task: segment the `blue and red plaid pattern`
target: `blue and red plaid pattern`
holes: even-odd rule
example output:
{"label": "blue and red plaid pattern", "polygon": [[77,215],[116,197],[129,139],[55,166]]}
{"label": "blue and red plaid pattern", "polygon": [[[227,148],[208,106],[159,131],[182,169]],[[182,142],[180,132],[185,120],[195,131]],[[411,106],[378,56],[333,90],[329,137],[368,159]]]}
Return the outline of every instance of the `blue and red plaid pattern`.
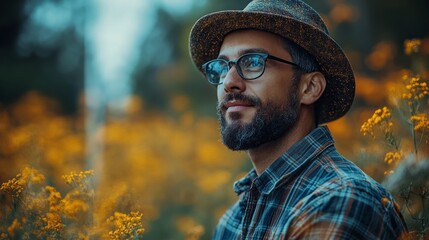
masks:
{"label": "blue and red plaid pattern", "polygon": [[407,227],[400,212],[391,195],[378,183],[367,175],[354,164],[338,153],[334,146],[334,142],[327,127],[323,126],[317,128],[287,151],[258,177],[254,169],[245,177],[234,184],[234,190],[241,197],[224,215],[220,220],[214,234],[213,239],[227,240],[234,239],[341,239],[404,239],[407,235]]}

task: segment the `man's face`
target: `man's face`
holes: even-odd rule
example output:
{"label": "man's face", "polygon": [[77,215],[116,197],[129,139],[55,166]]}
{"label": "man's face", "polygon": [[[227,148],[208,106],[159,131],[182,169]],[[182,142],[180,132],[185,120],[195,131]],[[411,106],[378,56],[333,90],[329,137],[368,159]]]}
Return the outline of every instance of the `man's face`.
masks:
{"label": "man's face", "polygon": [[[294,84],[294,71],[291,65],[268,59],[266,62],[265,71],[261,77],[253,80],[244,80],[238,74],[235,66],[230,69],[222,84],[218,85],[217,92],[219,104],[218,111],[221,127],[221,131],[224,144],[233,150],[243,150],[252,149],[281,137],[295,124],[298,114],[297,84]],[[256,52],[267,53],[291,61],[291,56],[286,50],[280,37],[270,33],[252,30],[243,30],[228,34],[225,38],[218,57],[228,60],[236,60],[245,53]]]}

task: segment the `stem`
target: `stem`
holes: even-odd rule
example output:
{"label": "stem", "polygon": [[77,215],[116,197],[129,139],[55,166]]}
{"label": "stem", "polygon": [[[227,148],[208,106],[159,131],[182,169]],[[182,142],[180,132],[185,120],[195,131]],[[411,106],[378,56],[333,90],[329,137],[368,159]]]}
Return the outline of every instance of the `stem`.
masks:
{"label": "stem", "polygon": [[[412,134],[414,149],[414,151],[416,159],[417,161],[418,159],[418,150],[420,145],[422,141],[423,135],[424,137],[424,131],[419,142],[417,139],[415,128],[415,122],[411,120]],[[415,100],[412,105],[410,109],[410,112],[411,116],[416,116],[420,111],[420,105],[421,107],[419,100]]]}
{"label": "stem", "polygon": [[422,145],[426,132],[424,129],[417,144],[417,148],[420,148],[421,144]]}
{"label": "stem", "polygon": [[421,189],[420,198],[422,206],[422,210],[420,214],[422,215],[421,220],[421,232],[423,237],[425,233],[425,231],[427,226],[426,225],[429,220],[428,218],[427,220],[425,215],[426,209],[426,199],[428,191],[428,189],[421,187],[419,188]]}
{"label": "stem", "polygon": [[416,137],[415,126],[415,124],[413,120],[411,124],[412,130],[412,135],[414,150],[415,158],[417,162],[418,159],[418,145]]}

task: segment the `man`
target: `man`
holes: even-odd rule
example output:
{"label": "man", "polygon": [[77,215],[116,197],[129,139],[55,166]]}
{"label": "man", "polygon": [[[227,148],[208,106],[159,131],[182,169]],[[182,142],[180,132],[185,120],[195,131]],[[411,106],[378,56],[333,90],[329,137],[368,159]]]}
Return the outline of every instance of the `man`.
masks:
{"label": "man", "polygon": [[234,184],[234,189],[240,198],[221,218],[214,234],[214,239],[401,239],[407,236],[406,225],[391,195],[381,186],[337,152],[328,128],[319,125],[340,118],[349,110],[354,98],[355,82],[353,72],[348,60],[342,50],[328,34],[327,28],[321,18],[311,7],[299,0],[254,0],[242,11],[225,11],[209,14],[198,20],[191,31],[190,40],[190,51],[193,61],[209,82],[217,87],[218,107],[223,143],[233,150],[246,150],[255,168]]}

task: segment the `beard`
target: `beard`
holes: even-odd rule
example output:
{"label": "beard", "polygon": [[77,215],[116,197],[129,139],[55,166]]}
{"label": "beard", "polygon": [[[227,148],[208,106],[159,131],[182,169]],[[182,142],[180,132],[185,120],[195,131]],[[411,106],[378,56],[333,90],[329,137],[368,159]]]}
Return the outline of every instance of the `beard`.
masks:
{"label": "beard", "polygon": [[[289,100],[284,104],[276,104],[270,101],[262,104],[261,100],[255,97],[248,96],[238,93],[226,95],[225,100],[219,104],[218,109],[219,123],[220,121],[222,141],[225,145],[232,150],[246,150],[255,148],[265,143],[278,139],[291,129],[297,120],[299,115],[298,112],[298,101],[295,87],[290,88]],[[229,115],[229,116],[233,121],[229,125],[226,121],[222,108],[225,102],[234,99],[243,101],[252,105],[257,108],[257,110],[253,119],[250,123],[241,123],[239,120],[241,114],[236,112]]]}

